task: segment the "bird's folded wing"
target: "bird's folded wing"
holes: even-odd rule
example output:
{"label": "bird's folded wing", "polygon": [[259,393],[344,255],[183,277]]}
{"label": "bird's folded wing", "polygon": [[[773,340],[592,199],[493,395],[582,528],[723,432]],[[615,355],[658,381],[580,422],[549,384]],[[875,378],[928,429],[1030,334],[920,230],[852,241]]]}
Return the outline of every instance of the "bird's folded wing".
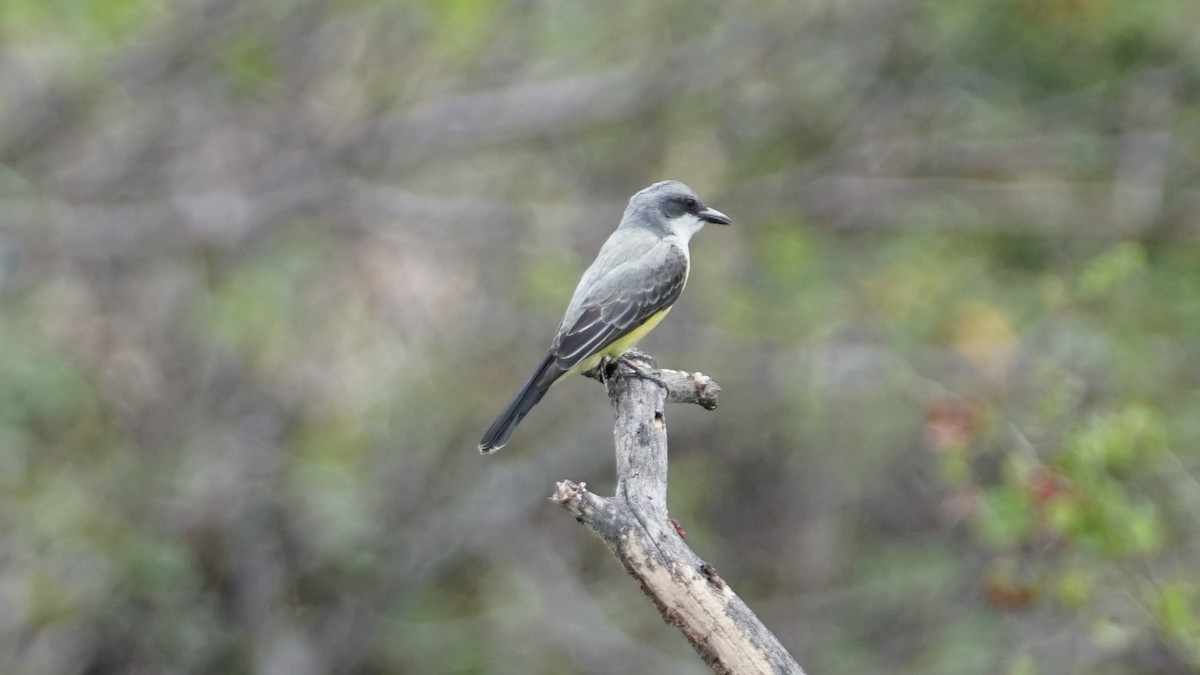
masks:
{"label": "bird's folded wing", "polygon": [[678,298],[686,282],[688,261],[685,253],[676,246],[663,242],[638,259],[621,265],[597,281],[575,312],[569,312],[553,343],[559,367],[565,370],[603,349],[673,304]]}

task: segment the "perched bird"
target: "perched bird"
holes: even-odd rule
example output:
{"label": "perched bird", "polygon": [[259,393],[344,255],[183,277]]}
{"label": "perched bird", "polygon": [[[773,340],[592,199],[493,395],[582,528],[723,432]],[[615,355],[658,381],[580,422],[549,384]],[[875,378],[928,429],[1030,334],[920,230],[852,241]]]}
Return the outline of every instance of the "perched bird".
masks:
{"label": "perched bird", "polygon": [[504,447],[518,424],[554,383],[565,374],[590,371],[606,357],[616,358],[632,348],[664,318],[678,298],[688,278],[690,263],[688,241],[707,223],[730,224],[727,215],[705,205],[692,189],[681,182],[670,180],[653,184],[633,195],[615,232],[609,237],[579,283],[543,361],[485,433],[477,448],[483,455]]}

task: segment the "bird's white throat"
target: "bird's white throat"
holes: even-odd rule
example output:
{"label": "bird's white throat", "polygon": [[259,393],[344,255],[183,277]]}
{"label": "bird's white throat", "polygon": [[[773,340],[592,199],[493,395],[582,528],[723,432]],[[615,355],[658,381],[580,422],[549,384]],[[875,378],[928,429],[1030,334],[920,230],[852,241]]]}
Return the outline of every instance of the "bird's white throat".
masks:
{"label": "bird's white throat", "polygon": [[668,231],[682,239],[685,243],[707,223],[703,220],[692,213],[686,213],[682,215],[668,220],[666,224]]}

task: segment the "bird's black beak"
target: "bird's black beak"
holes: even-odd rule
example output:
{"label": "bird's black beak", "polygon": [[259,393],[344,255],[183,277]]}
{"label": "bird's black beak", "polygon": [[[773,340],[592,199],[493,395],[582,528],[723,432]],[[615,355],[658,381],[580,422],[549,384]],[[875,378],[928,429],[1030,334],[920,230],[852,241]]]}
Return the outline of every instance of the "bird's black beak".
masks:
{"label": "bird's black beak", "polygon": [[696,213],[699,218],[707,222],[719,224],[723,225],[727,225],[731,223],[731,219],[723,213],[710,207],[706,207]]}

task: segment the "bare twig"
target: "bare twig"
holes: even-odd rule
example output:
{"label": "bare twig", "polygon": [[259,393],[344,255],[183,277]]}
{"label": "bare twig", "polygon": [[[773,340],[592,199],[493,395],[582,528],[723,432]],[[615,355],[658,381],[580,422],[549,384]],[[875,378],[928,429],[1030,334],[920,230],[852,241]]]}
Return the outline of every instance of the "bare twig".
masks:
{"label": "bare twig", "polygon": [[624,357],[605,380],[616,414],[615,430],[618,480],[615,496],[605,498],[587,491],[585,485],[562,480],[551,497],[602,539],[650,599],[666,622],[679,628],[704,660],[717,673],[783,673],[804,675],[800,666],[709,563],[699,558],[682,539],[678,526],[669,518],[666,506],[667,478],[667,446],[664,408],[667,401],[693,403],[715,409],[719,386],[704,374],[665,370],[645,370],[655,365],[647,355],[635,354]]}

